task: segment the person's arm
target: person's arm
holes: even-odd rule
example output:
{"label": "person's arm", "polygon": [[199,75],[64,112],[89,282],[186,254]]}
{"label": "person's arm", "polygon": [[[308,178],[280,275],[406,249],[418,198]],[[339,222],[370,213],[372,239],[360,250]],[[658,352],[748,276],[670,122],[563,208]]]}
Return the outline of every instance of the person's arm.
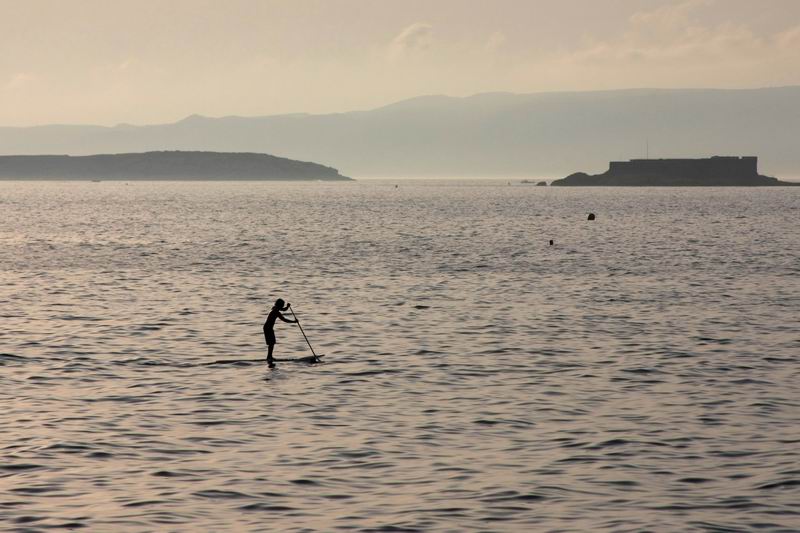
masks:
{"label": "person's arm", "polygon": [[297,320],[288,319],[281,314],[282,313],[277,313],[277,317],[284,322],[291,323],[297,323]]}

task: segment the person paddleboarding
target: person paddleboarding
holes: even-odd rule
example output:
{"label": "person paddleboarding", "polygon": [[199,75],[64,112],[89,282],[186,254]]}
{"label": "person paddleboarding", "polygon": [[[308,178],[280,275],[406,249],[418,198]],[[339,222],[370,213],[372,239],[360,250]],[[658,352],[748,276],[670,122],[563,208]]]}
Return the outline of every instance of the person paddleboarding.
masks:
{"label": "person paddleboarding", "polygon": [[267,362],[270,367],[274,366],[273,354],[274,346],[276,343],[276,339],[274,331],[274,326],[277,319],[289,323],[298,323],[297,319],[288,319],[280,312],[289,309],[289,304],[284,302],[284,300],[279,298],[272,307],[264,324],[263,329],[265,340],[268,350]]}

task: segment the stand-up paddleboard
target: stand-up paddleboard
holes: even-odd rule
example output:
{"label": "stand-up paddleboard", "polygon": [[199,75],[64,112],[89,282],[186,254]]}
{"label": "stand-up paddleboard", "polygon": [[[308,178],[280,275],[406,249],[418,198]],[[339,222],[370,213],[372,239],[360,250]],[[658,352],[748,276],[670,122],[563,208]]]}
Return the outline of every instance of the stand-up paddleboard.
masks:
{"label": "stand-up paddleboard", "polygon": [[[294,358],[289,358],[285,359],[279,358],[274,358],[273,361],[278,362],[292,362],[313,363],[318,363],[323,356],[324,358],[324,354],[316,354],[316,355]],[[266,362],[266,359],[262,360]]]}
{"label": "stand-up paddleboard", "polygon": [[[322,353],[317,355],[293,358],[273,358],[274,362],[278,363],[282,362],[285,363],[289,362],[298,363],[314,364],[320,362],[320,359],[325,356]],[[203,363],[203,365],[232,364],[251,363],[267,363],[266,357],[261,359],[235,359],[219,360],[211,362]]]}

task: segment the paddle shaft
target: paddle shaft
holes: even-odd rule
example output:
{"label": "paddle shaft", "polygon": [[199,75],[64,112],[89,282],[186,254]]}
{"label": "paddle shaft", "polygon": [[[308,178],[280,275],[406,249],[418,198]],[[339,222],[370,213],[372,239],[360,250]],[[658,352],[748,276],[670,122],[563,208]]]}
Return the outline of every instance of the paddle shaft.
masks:
{"label": "paddle shaft", "polygon": [[289,309],[298,326],[312,353],[315,358],[317,358],[317,356],[301,325],[298,320],[291,306],[292,305],[289,305]]}

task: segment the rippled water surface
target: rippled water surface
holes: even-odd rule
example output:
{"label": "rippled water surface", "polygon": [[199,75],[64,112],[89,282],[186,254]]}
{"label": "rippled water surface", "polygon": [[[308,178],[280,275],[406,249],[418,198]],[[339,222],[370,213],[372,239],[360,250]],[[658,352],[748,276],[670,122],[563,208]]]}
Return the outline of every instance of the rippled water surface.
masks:
{"label": "rippled water surface", "polygon": [[[225,183],[0,183],[0,315],[0,530],[83,528],[94,531],[687,531],[800,530],[800,282],[800,189],[558,189],[489,182],[363,182],[335,184]],[[261,327],[267,308],[279,296],[292,302],[316,350],[327,355],[319,365],[281,363],[272,371],[259,362],[207,365],[211,361],[265,357]],[[308,350],[296,326],[279,323],[277,357],[305,356]]]}

